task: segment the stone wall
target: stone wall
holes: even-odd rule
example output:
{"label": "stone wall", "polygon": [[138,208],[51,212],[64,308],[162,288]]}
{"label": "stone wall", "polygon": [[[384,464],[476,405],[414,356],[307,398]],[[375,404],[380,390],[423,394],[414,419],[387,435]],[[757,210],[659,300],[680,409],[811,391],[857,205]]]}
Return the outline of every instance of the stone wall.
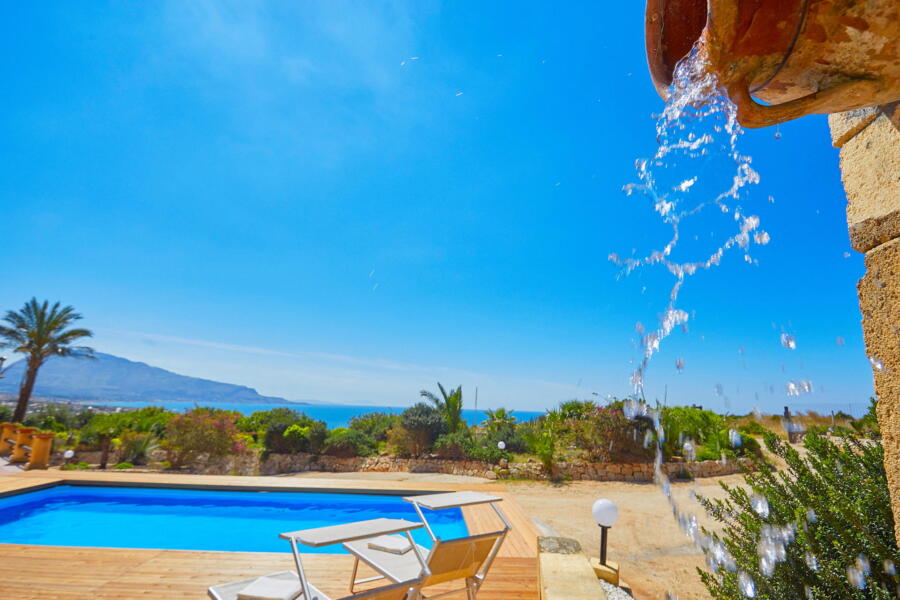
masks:
{"label": "stone wall", "polygon": [[[314,471],[329,472],[405,472],[436,473],[471,476],[492,479],[548,479],[547,475],[539,462],[489,464],[479,461],[458,461],[427,458],[421,459],[404,459],[386,456],[349,458],[298,454],[294,455],[270,455],[267,460],[260,463],[259,474],[264,475]],[[653,480],[654,471],[652,463],[612,463],[564,462],[558,464],[554,476],[574,480],[649,482]],[[694,477],[704,477],[726,475],[740,472],[751,464],[747,461],[729,461],[724,464],[717,461],[663,463],[662,470],[672,478],[682,471],[687,471]]]}
{"label": "stone wall", "polygon": [[[408,459],[386,456],[342,458],[324,455],[298,454],[273,454],[262,460],[255,452],[208,461],[202,460],[188,471],[201,474],[244,475],[272,475],[307,472],[389,472],[434,473],[495,479],[548,479],[540,462],[508,463],[502,460],[500,465],[474,460],[447,460],[435,458]],[[563,462],[556,465],[555,477],[572,480],[651,482],[655,471],[652,463],[611,463]],[[716,461],[662,463],[662,470],[671,478],[686,470],[694,477],[707,477],[734,474],[752,466],[750,461],[740,460],[723,463]],[[83,461],[95,466],[99,461],[100,452],[78,452],[72,462]],[[62,454],[56,452],[52,464],[63,464]],[[115,454],[110,455],[109,470],[117,463]],[[153,460],[162,460],[165,456],[160,452]]]}
{"label": "stone wall", "polygon": [[896,103],[833,115],[829,117],[834,145],[840,149],[842,178],[848,200],[847,215],[851,243],[856,250],[865,254],[866,274],[858,284],[864,339],[873,370],[875,391],[879,400],[877,412],[885,451],[885,464],[894,517],[896,539],[900,545],[900,103]]}

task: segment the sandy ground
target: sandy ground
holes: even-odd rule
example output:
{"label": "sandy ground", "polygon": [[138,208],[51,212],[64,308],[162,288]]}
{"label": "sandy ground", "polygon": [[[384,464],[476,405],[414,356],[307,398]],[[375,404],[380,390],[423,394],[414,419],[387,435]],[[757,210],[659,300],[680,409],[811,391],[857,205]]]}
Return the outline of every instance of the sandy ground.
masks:
{"label": "sandy ground", "polygon": [[[574,482],[555,485],[541,482],[507,482],[507,487],[526,513],[540,523],[548,525],[560,535],[578,540],[587,555],[599,556],[599,529],[591,515],[591,505],[599,498],[609,498],[619,507],[619,523],[609,531],[608,558],[619,563],[621,578],[630,586],[637,600],[665,600],[667,590],[677,595],[678,600],[710,599],[695,570],[705,566],[704,557],[681,531],[672,515],[669,505],[659,488],[654,485],[618,482]],[[713,522],[706,517],[701,506],[689,497],[690,489],[709,497],[721,497],[725,495],[719,486],[720,480],[736,486],[744,481],[741,475],[701,479],[694,482],[673,484],[673,492],[683,510],[688,510],[696,515],[701,524],[713,529]]]}

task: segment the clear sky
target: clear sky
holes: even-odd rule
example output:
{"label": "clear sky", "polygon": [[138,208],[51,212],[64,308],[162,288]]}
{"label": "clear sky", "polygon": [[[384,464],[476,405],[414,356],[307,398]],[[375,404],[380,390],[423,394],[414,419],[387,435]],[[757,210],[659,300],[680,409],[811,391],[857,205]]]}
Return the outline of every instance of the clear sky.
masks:
{"label": "clear sky", "polygon": [[[621,192],[635,178],[634,161],[655,153],[654,115],[663,109],[645,69],[642,2],[182,2],[5,3],[0,7],[3,87],[0,103],[0,211],[4,233],[0,309],[16,308],[33,295],[72,304],[85,315],[97,349],[183,373],[254,386],[263,394],[332,402],[407,405],[435,381],[464,386],[469,404],[478,385],[480,407],[546,408],[568,398],[627,394],[638,350],[634,323],[655,323],[669,289],[650,269],[617,281],[619,270],[606,256],[667,239],[646,201]],[[752,250],[757,265],[727,254],[720,267],[689,279],[678,304],[692,315],[689,331],[669,337],[647,373],[647,397],[739,410],[862,408],[872,391],[854,283],[863,273],[862,258],[849,247],[837,150],[831,147],[825,116],[811,116],[773,130],[748,131],[739,144],[763,178],[745,202],[771,236],[770,244]],[[787,380],[812,380],[814,393],[787,398]],[[797,349],[788,351],[778,339],[783,331],[795,336]]]}

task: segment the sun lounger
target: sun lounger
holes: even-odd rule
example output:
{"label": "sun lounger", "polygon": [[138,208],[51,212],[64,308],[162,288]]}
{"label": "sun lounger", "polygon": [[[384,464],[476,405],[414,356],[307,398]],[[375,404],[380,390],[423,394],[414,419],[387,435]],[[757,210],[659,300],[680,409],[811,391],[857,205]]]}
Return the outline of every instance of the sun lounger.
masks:
{"label": "sun lounger", "polygon": [[[278,536],[290,542],[297,572],[284,571],[264,576],[210,587],[207,593],[212,600],[410,600],[417,597],[421,575],[428,572],[423,555],[419,553],[419,547],[415,545],[410,532],[425,525],[400,519],[386,519],[382,518],[333,526],[283,533]],[[391,585],[355,593],[338,599],[324,593],[308,581],[298,549],[298,543],[316,547],[355,542],[367,543],[368,539],[403,533],[412,548],[406,555],[419,562],[419,568],[409,578],[397,580]]]}
{"label": "sun lounger", "polygon": [[[374,548],[365,540],[348,541],[342,544],[355,558],[351,584],[351,591],[359,584],[383,579],[398,582],[419,576],[421,588],[451,581],[465,580],[465,587],[428,597],[434,598],[465,590],[469,599],[474,600],[511,526],[496,504],[501,498],[477,492],[455,492],[408,497],[403,499],[413,504],[433,542],[430,552],[418,544],[413,547],[416,556],[425,554],[427,568],[423,569],[412,553],[398,554]],[[442,540],[436,536],[421,509],[437,510],[470,506],[489,503],[504,524],[501,530],[450,540]],[[356,579],[360,561],[373,569],[380,575],[361,579]],[[417,598],[425,598],[421,590]]]}
{"label": "sun lounger", "polygon": [[[312,584],[308,584],[310,595],[310,600],[408,600],[414,598],[418,588],[417,584],[411,585],[405,582],[337,598],[327,595]],[[243,600],[241,593],[256,582],[258,577],[220,585],[209,588],[208,593],[212,600]],[[286,584],[285,589],[291,586],[299,590],[299,580],[296,573],[289,570],[270,574],[264,577]],[[294,599],[299,600],[305,600],[304,596],[298,591]]]}

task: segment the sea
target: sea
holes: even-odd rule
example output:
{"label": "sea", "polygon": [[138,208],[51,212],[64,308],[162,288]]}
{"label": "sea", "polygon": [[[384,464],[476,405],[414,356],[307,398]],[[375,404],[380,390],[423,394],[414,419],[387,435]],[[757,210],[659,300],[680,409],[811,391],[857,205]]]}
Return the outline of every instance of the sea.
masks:
{"label": "sea", "polygon": [[[219,402],[208,402],[201,405],[223,409],[237,411],[245,415],[258,411],[270,410],[276,408],[289,408],[326,422],[329,428],[346,427],[352,417],[372,412],[383,412],[391,414],[400,414],[406,407],[369,405],[312,404],[298,403],[271,403],[247,404]],[[161,406],[169,410],[180,412],[192,409],[199,404],[192,402],[169,401],[165,402],[141,401],[130,402],[99,401],[95,402],[81,402],[84,406],[138,408],[149,406]],[[485,410],[463,409],[462,416],[470,426],[482,423],[487,417]],[[513,416],[519,421],[529,421],[541,416],[544,412],[513,410]]]}

